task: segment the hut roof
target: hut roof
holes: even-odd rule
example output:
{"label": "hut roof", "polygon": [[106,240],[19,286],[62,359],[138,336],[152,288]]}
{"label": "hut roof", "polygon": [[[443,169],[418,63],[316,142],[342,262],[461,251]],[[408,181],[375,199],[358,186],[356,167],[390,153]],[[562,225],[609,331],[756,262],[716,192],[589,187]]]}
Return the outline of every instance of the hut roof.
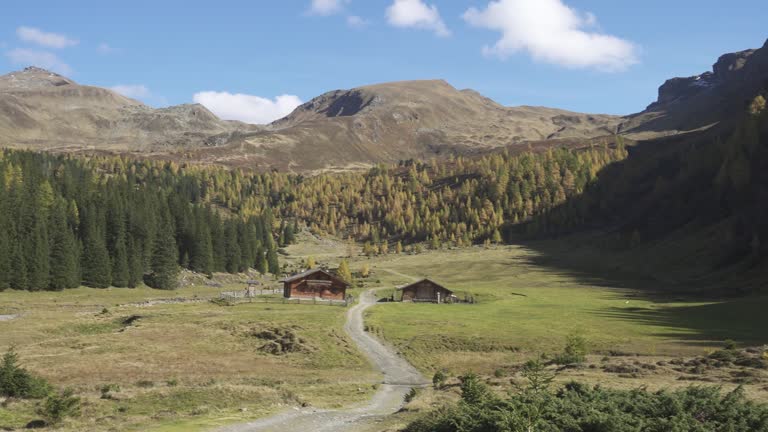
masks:
{"label": "hut roof", "polygon": [[403,290],[405,289],[421,283],[426,282],[430,283],[446,291],[451,294],[453,294],[453,291],[434,281],[430,279],[426,278],[419,280],[397,288],[397,290]]}
{"label": "hut roof", "polygon": [[336,275],[322,269],[318,268],[314,269],[310,269],[305,271],[286,278],[280,282],[291,282],[307,278],[312,275],[319,273],[322,273],[328,276],[335,281],[343,284],[346,286],[350,286],[349,283],[340,278]]}

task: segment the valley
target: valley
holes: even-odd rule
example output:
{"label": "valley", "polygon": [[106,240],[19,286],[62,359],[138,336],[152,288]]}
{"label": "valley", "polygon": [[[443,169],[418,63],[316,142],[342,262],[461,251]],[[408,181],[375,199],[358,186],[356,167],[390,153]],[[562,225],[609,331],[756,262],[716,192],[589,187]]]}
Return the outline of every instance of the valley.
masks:
{"label": "valley", "polygon": [[[530,66],[513,59],[502,77],[484,63],[451,64],[447,80],[432,72],[465,46],[434,5],[417,0],[391,0],[385,27],[434,32],[437,37],[414,55],[408,43],[389,35],[358,45],[355,38],[324,40],[324,30],[304,30],[362,4],[350,1],[313,1],[289,34],[267,30],[262,10],[238,24],[229,9],[226,30],[215,24],[218,11],[206,11],[204,22],[186,22],[171,39],[228,38],[181,49],[166,47],[160,62],[132,53],[23,25],[0,48],[14,71],[0,75],[0,431],[125,432],[459,432],[768,431],[768,57],[768,45],[713,56],[708,45],[693,53],[656,54],[670,40],[656,41],[654,67],[641,65],[641,46],[605,33],[593,14],[572,9],[561,1],[498,0],[454,14],[471,26],[502,33],[498,43],[482,47],[483,62],[529,55]],[[547,106],[502,104],[462,84],[471,83],[508,101],[560,101],[563,106],[589,108],[634,95],[659,71],[699,69],[714,60],[711,71],[665,80],[650,104],[625,115],[579,112]],[[311,94],[262,97],[241,92],[257,84],[278,92],[276,82],[292,82]],[[62,62],[67,51],[94,50],[93,74]],[[350,14],[345,24],[363,40],[385,26]],[[169,98],[144,84],[124,84],[157,76],[168,87]],[[90,85],[114,62],[113,87]],[[632,81],[617,76],[632,67],[643,68]],[[164,29],[151,36],[159,47],[169,34]],[[298,51],[275,49],[301,39]],[[294,51],[304,61],[285,66]],[[339,64],[364,74],[353,79]]]}
{"label": "valley", "polygon": [[[140,430],[164,431],[187,430],[260,430],[258,418],[295,412],[307,413],[367,406],[367,401],[382,389],[382,379],[343,330],[347,308],[303,305],[260,303],[220,306],[208,301],[223,290],[241,289],[239,279],[219,274],[224,286],[190,285],[171,294],[198,302],[139,306],[135,301],[168,297],[166,292],[143,288],[97,290],[81,288],[60,293],[29,293],[8,291],[0,293],[1,314],[18,315],[14,320],[1,322],[0,345],[15,345],[24,365],[57,385],[74,387],[84,399],[84,417],[67,421],[62,430]],[[444,371],[450,384],[467,372],[475,372],[501,391],[521,379],[519,364],[544,354],[550,358],[560,352],[568,337],[576,333],[587,340],[589,353],[584,364],[556,372],[558,386],[573,380],[613,388],[684,388],[692,384],[718,385],[729,391],[742,384],[750,399],[768,401],[768,378],[763,369],[738,366],[700,366],[696,359],[706,358],[732,340],[740,347],[760,347],[766,344],[764,310],[768,300],[763,294],[733,299],[709,299],[683,294],[672,294],[642,278],[572,272],[555,264],[579,246],[560,243],[560,251],[547,266],[540,263],[536,245],[479,247],[377,257],[347,256],[344,242],[302,234],[297,243],[286,248],[285,263],[294,266],[316,255],[318,264],[335,267],[344,258],[355,273],[366,264],[372,273],[352,292],[356,297],[373,288],[379,298],[389,297],[397,286],[428,275],[459,293],[471,293],[478,301],[474,305],[379,303],[365,311],[366,334],[390,344],[429,379],[438,371]],[[395,416],[365,418],[379,429],[401,427],[422,413],[458,398],[453,385],[443,390],[424,389]],[[292,329],[308,348],[277,356],[259,351],[260,340],[250,335],[269,328]],[[0,410],[0,424],[18,428],[35,418],[31,404],[16,402]],[[127,326],[120,323],[131,315],[140,317]],[[114,388],[105,399],[102,387]]]}

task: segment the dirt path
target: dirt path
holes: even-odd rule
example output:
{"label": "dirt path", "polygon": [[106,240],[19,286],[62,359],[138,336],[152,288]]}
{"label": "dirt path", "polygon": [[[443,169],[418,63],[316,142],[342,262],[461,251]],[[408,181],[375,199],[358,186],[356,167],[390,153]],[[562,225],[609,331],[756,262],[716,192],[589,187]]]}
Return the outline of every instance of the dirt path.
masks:
{"label": "dirt path", "polygon": [[386,271],[387,272],[394,275],[415,281],[419,280],[419,278],[409,275],[402,273],[386,268],[379,268],[378,270]]}
{"label": "dirt path", "polygon": [[383,383],[378,391],[367,405],[341,410],[297,409],[253,422],[220,428],[217,432],[291,432],[354,431],[371,430],[379,418],[392,414],[402,407],[405,396],[412,387],[427,385],[427,381],[415,368],[391,349],[364,331],[363,311],[377,302],[372,289],[362,295],[359,303],[348,311],[344,329],[361,350],[384,375]]}

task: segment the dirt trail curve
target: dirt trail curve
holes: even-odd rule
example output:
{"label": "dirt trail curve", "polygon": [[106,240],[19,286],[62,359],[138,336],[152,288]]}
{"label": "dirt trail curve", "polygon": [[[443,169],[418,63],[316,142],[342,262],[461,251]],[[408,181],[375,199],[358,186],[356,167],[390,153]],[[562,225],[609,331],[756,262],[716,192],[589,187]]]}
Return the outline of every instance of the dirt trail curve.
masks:
{"label": "dirt trail curve", "polygon": [[224,427],[216,430],[218,432],[294,432],[353,431],[370,430],[378,418],[394,413],[402,407],[404,398],[411,388],[427,384],[426,379],[411,365],[390,348],[365,332],[363,314],[366,309],[376,303],[376,298],[371,289],[362,295],[359,303],[348,311],[345,330],[361,350],[384,375],[383,383],[378,391],[367,405],[348,409],[338,410],[298,409],[248,423]]}

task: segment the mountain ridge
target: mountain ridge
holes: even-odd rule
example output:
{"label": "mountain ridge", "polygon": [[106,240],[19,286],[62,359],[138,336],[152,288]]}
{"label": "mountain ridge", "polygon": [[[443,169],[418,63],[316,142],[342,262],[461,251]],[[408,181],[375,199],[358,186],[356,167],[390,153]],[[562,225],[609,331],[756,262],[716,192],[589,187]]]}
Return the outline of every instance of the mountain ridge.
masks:
{"label": "mountain ridge", "polygon": [[732,124],[736,112],[768,82],[768,40],[763,47],[722,55],[709,72],[684,78],[672,78],[660,86],[657,99],[641,112],[623,117],[603,114],[586,114],[539,106],[506,107],[471,89],[458,90],[442,79],[388,82],[326,92],[302,104],[286,116],[264,126],[222,120],[200,104],[187,104],[155,109],[104,88],[81,85],[68,78],[34,67],[0,76],[0,143],[5,146],[64,152],[102,151],[257,169],[285,169],[304,172],[365,167],[376,163],[488,152],[506,148],[525,148],[529,145],[548,146],[587,141],[619,133],[635,140],[647,140]]}

